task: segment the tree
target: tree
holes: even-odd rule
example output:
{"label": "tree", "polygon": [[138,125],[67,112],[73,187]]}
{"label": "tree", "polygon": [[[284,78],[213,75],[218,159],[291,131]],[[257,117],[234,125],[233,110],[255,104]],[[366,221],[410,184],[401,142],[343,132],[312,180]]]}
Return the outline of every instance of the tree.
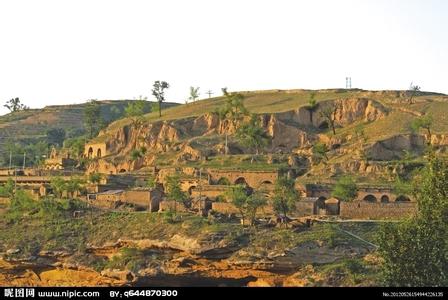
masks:
{"label": "tree", "polygon": [[78,158],[82,155],[84,151],[85,141],[85,137],[78,137],[74,138],[66,139],[63,144],[65,148],[68,148],[73,155]]}
{"label": "tree", "polygon": [[53,128],[48,130],[47,129],[46,135],[47,139],[47,143],[50,145],[61,147],[63,144],[66,134],[65,130],[62,128]]}
{"label": "tree", "polygon": [[313,124],[313,114],[316,109],[317,109],[318,105],[318,104],[315,98],[316,93],[314,92],[310,94],[310,97],[308,102],[308,106],[306,107],[309,112],[310,119],[310,123]]}
{"label": "tree", "polygon": [[13,98],[6,102],[7,103],[3,106],[5,107],[11,112],[15,112],[17,111],[29,109],[30,108],[21,103],[18,97],[14,98]]}
{"label": "tree", "polygon": [[164,90],[169,88],[169,84],[167,82],[163,81],[155,81],[153,85],[152,93],[156,98],[158,102],[159,113],[159,117],[161,117],[162,104],[165,100]]}
{"label": "tree", "polygon": [[195,87],[197,88],[191,86],[190,89],[190,95],[189,100],[193,102],[195,102],[198,97],[199,99],[199,87]]}
{"label": "tree", "polygon": [[278,178],[275,184],[273,200],[273,207],[275,212],[286,219],[287,215],[291,212],[296,210],[296,203],[299,199],[299,194],[295,188],[295,184],[294,180],[285,176],[281,176],[283,177]]}
{"label": "tree", "polygon": [[333,102],[328,105],[322,108],[322,109],[320,112],[320,116],[325,119],[328,124],[331,128],[333,132],[333,135],[336,135],[335,124],[336,117],[336,113],[338,108],[338,105],[334,102]]}
{"label": "tree", "polygon": [[409,98],[408,99],[408,103],[410,104],[414,103],[412,101],[415,96],[418,96],[419,92],[420,94],[421,87],[417,85],[413,85],[412,82],[409,89],[407,92]]}
{"label": "tree", "polygon": [[328,162],[328,158],[327,153],[329,150],[326,144],[322,143],[317,143],[313,145],[312,152],[314,158],[319,162],[323,159],[327,160]]}
{"label": "tree", "polygon": [[352,177],[348,176],[344,176],[339,179],[335,185],[331,194],[331,196],[336,198],[342,201],[349,202],[353,200],[357,195],[357,187]]}
{"label": "tree", "polygon": [[431,139],[431,129],[433,122],[432,116],[427,114],[425,115],[420,117],[413,120],[411,124],[411,127],[412,131],[417,132],[418,132],[420,128],[425,129],[426,129],[429,138],[429,142]]}
{"label": "tree", "polygon": [[[226,98],[226,102],[224,107],[218,111],[218,115],[221,122],[225,122],[230,124],[235,130],[238,123],[242,120],[244,116],[248,114],[248,112],[243,103],[244,99],[244,95],[237,93],[228,93],[226,88],[222,88],[223,92]],[[229,130],[225,129],[225,153],[228,154],[228,131]]]}
{"label": "tree", "polygon": [[129,102],[126,108],[125,109],[125,116],[131,120],[132,124],[132,126],[136,129],[140,127],[143,122],[143,116],[145,112],[145,101],[143,100],[134,100],[136,101]]}
{"label": "tree", "polygon": [[131,161],[135,161],[143,157],[143,155],[141,151],[142,150],[137,149],[133,149],[130,154],[131,160]]}
{"label": "tree", "polygon": [[91,173],[88,178],[89,182],[96,184],[99,184],[101,182],[102,178],[102,174],[100,173]]}
{"label": "tree", "polygon": [[101,114],[100,105],[97,101],[93,100],[92,100],[85,106],[84,113],[84,123],[87,128],[89,132],[89,136],[91,139],[95,135],[96,135],[100,127],[101,122],[102,124],[101,118]]}
{"label": "tree", "polygon": [[80,191],[82,187],[83,182],[84,183],[82,179],[77,177],[73,177],[65,183],[65,188],[67,192],[68,195],[72,198],[73,198],[75,193]]}
{"label": "tree", "polygon": [[398,224],[384,224],[378,235],[379,253],[384,261],[383,265],[382,276],[386,285],[395,286],[448,286],[448,280],[448,225],[448,177],[448,162],[431,154],[428,164],[414,180],[413,185],[414,194],[418,205],[418,211],[413,217]]}
{"label": "tree", "polygon": [[0,186],[0,196],[3,197],[8,197],[9,199],[13,199],[15,192],[14,194],[15,188],[15,184],[12,178],[8,178],[8,179],[4,185],[2,186]]}
{"label": "tree", "polygon": [[239,211],[242,219],[242,224],[246,223],[245,222],[247,204],[247,200],[248,196],[247,194],[246,187],[243,185],[236,185],[230,189],[224,194]]}
{"label": "tree", "polygon": [[[261,148],[267,145],[269,137],[260,125],[256,115],[253,113],[249,122],[243,124],[238,128],[236,132],[236,136],[242,145],[255,150],[255,154],[258,155]],[[253,155],[251,158],[251,164],[255,160]]]}
{"label": "tree", "polygon": [[53,177],[50,182],[50,185],[56,197],[61,198],[62,198],[63,192],[66,191],[66,184],[65,180],[61,177],[58,176],[54,177]]}
{"label": "tree", "polygon": [[144,119],[143,114],[144,116],[145,101],[143,100],[134,100],[136,101],[129,102],[125,110],[125,116],[131,120],[133,129],[135,130],[135,137],[134,148],[138,147],[137,146],[139,131],[142,125],[143,125]]}
{"label": "tree", "polygon": [[266,206],[267,202],[266,196],[262,193],[259,191],[257,191],[251,195],[247,198],[247,213],[246,213],[250,222],[250,225],[253,226],[255,225],[256,214],[259,209],[265,206]]}
{"label": "tree", "polygon": [[155,189],[157,186],[157,180],[156,176],[151,174],[151,175],[148,176],[147,180],[147,184],[146,184],[148,188],[153,189]]}
{"label": "tree", "polygon": [[166,181],[167,187],[166,186],[167,195],[169,199],[174,201],[175,205],[174,206],[174,212],[176,215],[177,209],[177,203],[181,203],[185,205],[188,198],[187,194],[181,189],[179,176],[175,175],[171,176],[169,176]]}

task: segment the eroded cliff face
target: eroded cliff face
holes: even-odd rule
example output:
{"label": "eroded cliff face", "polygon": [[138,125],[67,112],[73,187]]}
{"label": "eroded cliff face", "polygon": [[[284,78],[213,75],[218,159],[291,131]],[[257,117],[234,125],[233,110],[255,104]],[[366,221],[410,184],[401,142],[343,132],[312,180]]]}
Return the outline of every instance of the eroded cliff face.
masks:
{"label": "eroded cliff face", "polygon": [[[140,126],[127,125],[117,129],[103,132],[100,138],[105,141],[108,151],[108,155],[90,164],[87,172],[119,173],[121,171],[129,171],[152,165],[157,155],[170,152],[175,154],[176,159],[171,162],[194,161],[225,152],[223,138],[225,134],[233,135],[240,123],[245,121],[248,117],[235,125],[227,120],[220,120],[216,113],[208,113],[197,117],[147,123]],[[319,130],[328,125],[321,112],[331,106],[334,110],[334,118],[337,126],[344,126],[360,120],[367,121],[373,121],[382,118],[388,113],[388,109],[376,101],[363,98],[352,98],[354,99],[334,100],[321,102],[312,110],[306,107],[280,113],[259,115],[260,124],[271,138],[270,144],[264,149],[264,153],[292,153],[309,153],[312,146],[316,141],[321,141],[331,147],[341,143],[337,140],[318,133]],[[231,154],[247,153],[251,150],[240,146],[233,141],[229,141],[229,149]],[[131,160],[129,155],[133,149],[145,149],[144,157]]]}

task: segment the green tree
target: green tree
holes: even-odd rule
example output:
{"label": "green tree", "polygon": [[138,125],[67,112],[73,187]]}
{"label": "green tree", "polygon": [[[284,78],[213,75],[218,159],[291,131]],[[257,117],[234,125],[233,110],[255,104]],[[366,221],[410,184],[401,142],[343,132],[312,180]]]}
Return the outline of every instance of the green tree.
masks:
{"label": "green tree", "polygon": [[415,216],[398,224],[385,224],[381,229],[378,236],[379,252],[384,261],[382,273],[385,284],[392,286],[448,286],[448,184],[448,162],[432,155],[427,165],[414,180],[413,187],[418,206],[418,210]]}
{"label": "green tree", "polygon": [[155,189],[157,186],[157,179],[155,175],[151,174],[147,177],[147,184],[146,182],[147,187],[151,189]]}
{"label": "green tree", "polygon": [[66,139],[63,144],[64,144],[64,147],[69,149],[71,154],[78,158],[81,157],[84,151],[85,141],[85,137],[76,137],[74,138]]}
{"label": "green tree", "polygon": [[246,189],[244,185],[237,185],[233,187],[226,191],[225,195],[231,202],[239,211],[242,219],[242,224],[246,223],[245,222],[247,207],[247,199],[248,197]]}
{"label": "green tree", "polygon": [[[250,121],[243,124],[238,128],[236,132],[236,136],[242,145],[251,149],[255,149],[255,155],[259,156],[260,149],[268,144],[269,137],[260,125],[256,115],[254,113],[251,117]],[[251,164],[255,160],[253,155],[251,158]]]}
{"label": "green tree", "polygon": [[169,199],[174,201],[175,205],[174,206],[174,214],[178,213],[177,212],[177,203],[181,203],[185,205],[188,198],[187,194],[183,191],[182,191],[180,183],[180,179],[178,175],[175,175],[167,177],[166,182],[167,188],[166,186],[167,195]]}
{"label": "green tree", "polygon": [[101,182],[102,178],[103,177],[101,173],[95,173],[97,172],[89,174],[88,180],[90,183],[99,184]]}
{"label": "green tree", "polygon": [[310,97],[308,102],[308,106],[306,107],[309,112],[310,122],[312,125],[313,123],[313,114],[317,108],[318,106],[318,104],[315,98],[316,93],[314,92],[310,94]]}
{"label": "green tree", "polygon": [[131,102],[126,106],[125,113],[126,117],[130,119],[132,123],[132,126],[136,133],[135,132],[135,137],[134,148],[136,148],[138,142],[139,132],[142,126],[144,121],[144,117],[145,101],[143,100],[136,100]]}
{"label": "green tree", "polygon": [[[229,93],[226,88],[222,88],[226,100],[225,104],[223,108],[218,110],[218,115],[221,122],[225,124],[226,123],[231,125],[235,130],[238,123],[242,121],[244,117],[248,114],[248,112],[244,105],[244,95],[237,93]],[[225,132],[225,153],[228,154],[228,129],[224,128]]]}
{"label": "green tree", "polygon": [[0,186],[0,196],[3,197],[7,197],[10,199],[12,199],[14,197],[15,185],[14,181],[10,178],[8,178],[8,179],[4,185],[2,186]]}
{"label": "green tree", "polygon": [[84,182],[81,178],[77,177],[73,177],[65,183],[65,190],[66,190],[69,197],[73,198],[75,194],[76,193],[82,190],[82,186]]}
{"label": "green tree", "polygon": [[357,195],[357,191],[358,191],[356,184],[351,176],[344,176],[340,178],[339,179],[335,185],[331,194],[331,196],[336,198],[342,201],[348,202],[353,200]]}
{"label": "green tree", "polygon": [[426,130],[430,141],[431,137],[431,129],[433,124],[433,120],[431,115],[426,114],[426,115],[420,117],[413,120],[411,124],[411,128],[413,132],[417,132],[421,129],[425,129]]}
{"label": "green tree", "polygon": [[255,226],[256,215],[258,210],[263,207],[267,205],[267,199],[265,195],[261,192],[257,191],[251,195],[247,198],[247,209],[246,207],[247,212],[246,213],[248,217],[251,226]]}
{"label": "green tree", "polygon": [[314,143],[312,150],[313,158],[317,160],[318,160],[319,163],[322,159],[324,159],[328,161],[328,158],[327,153],[329,150],[326,144],[322,143],[316,143],[315,145]]}
{"label": "green tree", "polygon": [[53,191],[54,195],[58,198],[62,198],[63,192],[67,190],[67,186],[65,181],[62,177],[58,176],[51,178],[50,185]]}
{"label": "green tree", "polygon": [[125,116],[130,119],[134,128],[137,129],[141,126],[144,120],[143,116],[145,112],[145,101],[143,100],[134,100],[136,101],[129,102],[126,108],[125,109]]}
{"label": "green tree", "polygon": [[137,149],[133,149],[130,154],[131,160],[131,161],[135,161],[143,157],[143,152],[142,154],[141,150]]}
{"label": "green tree", "polygon": [[21,103],[19,98],[17,97],[15,98],[13,98],[6,102],[7,103],[3,106],[5,107],[11,112],[15,112],[17,111],[29,109],[28,107]]}
{"label": "green tree", "polygon": [[196,88],[192,86],[190,88],[190,93],[189,100],[193,102],[195,102],[199,97],[199,89],[201,88],[197,87]]}
{"label": "green tree", "polygon": [[102,123],[101,119],[101,115],[100,104],[95,100],[91,100],[90,102],[86,104],[84,111],[84,123],[88,130],[90,139],[91,137],[92,139],[94,135],[96,135],[100,127],[101,122]]}
{"label": "green tree", "polygon": [[46,135],[47,143],[54,146],[61,147],[63,144],[66,134],[65,130],[62,128],[52,128],[46,131]]}
{"label": "green tree", "polygon": [[273,206],[274,210],[277,214],[282,216],[286,218],[289,213],[296,210],[296,203],[299,199],[300,196],[295,188],[295,184],[294,180],[285,176],[281,176],[283,177],[278,178],[275,184],[273,200]]}
{"label": "green tree", "polygon": [[153,85],[152,93],[156,98],[158,103],[159,117],[161,117],[162,106],[162,102],[166,101],[165,100],[165,89],[167,89],[169,88],[169,84],[167,82],[163,81],[155,81]]}

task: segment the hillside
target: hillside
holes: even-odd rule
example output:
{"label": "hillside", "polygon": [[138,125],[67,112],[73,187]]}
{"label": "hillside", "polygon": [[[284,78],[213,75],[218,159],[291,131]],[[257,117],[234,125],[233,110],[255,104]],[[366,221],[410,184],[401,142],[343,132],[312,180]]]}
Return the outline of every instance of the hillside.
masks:
{"label": "hillside", "polygon": [[[0,155],[4,150],[5,143],[11,142],[25,144],[33,143],[46,137],[46,131],[52,128],[61,128],[68,132],[84,128],[83,119],[84,111],[86,103],[82,104],[49,106],[40,109],[31,109],[7,114],[0,117]],[[123,117],[123,113],[126,106],[131,100],[107,100],[103,101],[99,101],[100,105],[102,119],[108,123],[119,118]],[[177,103],[164,103],[165,107],[175,106]],[[146,109],[150,111],[151,102],[148,102]]]}
{"label": "hillside", "polygon": [[[250,112],[256,114],[262,127],[270,137],[270,143],[262,149],[262,153],[254,163],[249,163],[250,157],[255,151],[240,144],[234,134],[236,129],[227,122],[220,120],[216,111],[225,105],[225,97],[218,97],[165,109],[161,118],[155,113],[145,115],[146,121],[138,131],[132,127],[129,120],[124,119],[114,122],[90,143],[104,143],[107,150],[106,157],[93,161],[89,168],[90,172],[97,171],[104,172],[137,171],[146,167],[182,165],[193,167],[233,168],[261,170],[281,168],[287,166],[292,167],[292,160],[298,160],[294,164],[301,167],[306,174],[306,180],[331,178],[339,174],[352,173],[364,180],[379,181],[385,180],[389,162],[401,159],[407,154],[417,161],[424,150],[426,138],[441,153],[445,153],[448,142],[448,97],[442,94],[426,92],[421,92],[413,99],[413,103],[409,105],[407,91],[375,91],[335,89],[327,90],[278,90],[243,92],[245,106]],[[414,120],[426,115],[432,118],[431,137],[425,136],[424,129],[414,133],[411,125]],[[327,160],[320,164],[314,159],[313,146],[319,143],[324,144],[328,147]],[[335,113],[336,134],[333,133],[327,121],[322,116],[322,112],[327,108],[334,105],[338,107]],[[149,150],[139,159],[131,161],[130,154],[137,146]],[[229,136],[230,155],[223,157],[224,139],[226,132]],[[312,94],[317,102],[316,108],[311,112],[308,105]],[[379,179],[374,173],[381,174]],[[295,158],[287,157],[292,154]]]}

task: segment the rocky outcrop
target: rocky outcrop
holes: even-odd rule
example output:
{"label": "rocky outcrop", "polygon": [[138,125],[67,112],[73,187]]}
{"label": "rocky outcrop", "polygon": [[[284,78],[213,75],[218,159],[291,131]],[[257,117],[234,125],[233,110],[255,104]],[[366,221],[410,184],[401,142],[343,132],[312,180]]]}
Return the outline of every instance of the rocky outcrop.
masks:
{"label": "rocky outcrop", "polygon": [[290,125],[280,120],[277,115],[274,114],[267,117],[268,120],[266,126],[267,132],[272,138],[272,144],[271,148],[273,152],[283,151],[290,152],[294,148],[302,148],[311,147],[312,139],[307,133],[296,126]]}
{"label": "rocky outcrop", "polygon": [[[225,152],[222,138],[224,134],[233,134],[241,122],[249,118],[249,117],[235,124],[226,120],[220,120],[216,113],[207,113],[198,117],[161,121],[144,124],[140,126],[127,125],[108,131],[102,132],[98,139],[104,140],[107,150],[107,156],[99,159],[88,167],[88,172],[116,173],[135,170],[143,167],[152,165],[157,155],[163,153],[174,153],[172,162],[198,161],[207,157]],[[373,121],[383,117],[389,112],[382,104],[374,100],[363,98],[355,98],[340,100],[330,100],[321,102],[311,111],[306,107],[280,113],[259,115],[260,124],[271,138],[271,142],[263,151],[270,153],[289,153],[293,152],[306,154],[316,141],[324,142],[331,149],[337,149],[344,141],[340,139],[332,138],[318,133],[318,128],[325,127],[326,120],[321,116],[321,112],[331,106],[335,108],[334,118],[337,126],[344,126],[359,121]],[[229,153],[235,154],[250,153],[251,149],[241,147],[233,141],[228,141]],[[135,149],[145,149],[144,157],[131,161],[130,154]],[[203,136],[214,134],[221,135],[221,139],[215,137],[202,139]]]}
{"label": "rocky outcrop", "polygon": [[296,118],[294,119],[302,125],[318,128],[323,127],[326,122],[325,118],[322,117],[321,112],[330,107],[335,110],[334,118],[336,123],[343,126],[361,120],[369,122],[377,120],[382,118],[388,114],[388,109],[377,101],[364,98],[350,98],[352,99],[332,100],[320,102],[314,110],[310,111],[310,108],[305,106],[298,109]]}
{"label": "rocky outcrop", "polygon": [[424,136],[419,135],[409,134],[407,135],[398,135],[376,142],[366,149],[366,155],[369,159],[373,160],[384,161],[400,159],[406,154],[406,151],[416,153],[420,153],[423,151],[426,144]]}

